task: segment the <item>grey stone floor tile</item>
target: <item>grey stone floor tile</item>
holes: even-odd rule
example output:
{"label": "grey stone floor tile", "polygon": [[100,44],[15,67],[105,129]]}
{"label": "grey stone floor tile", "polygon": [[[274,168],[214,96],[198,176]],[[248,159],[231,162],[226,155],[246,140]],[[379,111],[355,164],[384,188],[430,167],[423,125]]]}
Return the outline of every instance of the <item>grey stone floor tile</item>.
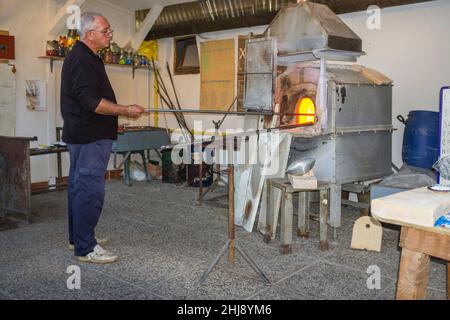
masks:
{"label": "grey stone floor tile", "polygon": [[267,288],[262,290],[258,293],[247,298],[247,300],[320,300],[320,297],[315,297],[311,295],[307,295],[299,293],[298,291],[291,287],[285,286],[284,283],[273,285]]}
{"label": "grey stone floor tile", "polygon": [[139,289],[139,290],[136,291],[128,295],[122,297],[121,300],[169,300],[165,297],[161,296],[154,293]]}
{"label": "grey stone floor tile", "polygon": [[122,217],[102,217],[98,224],[96,229],[96,233],[98,236],[107,237],[111,240],[111,242],[115,241],[119,242],[126,241],[131,241],[131,242],[143,240],[154,240],[154,234],[160,230],[160,227],[150,224],[132,218]]}
{"label": "grey stone floor tile", "polygon": [[0,300],[15,300],[16,298],[11,294],[5,292],[0,289]]}
{"label": "grey stone floor tile", "polygon": [[[13,296],[18,299],[113,299],[130,293],[137,290],[136,288],[100,274],[80,264],[73,260],[65,258],[59,251],[53,251],[46,254],[20,260],[3,269],[3,274],[0,278],[0,286],[4,292]],[[67,280],[72,275],[66,273],[68,267],[74,265],[80,267],[81,283],[81,290],[69,290],[67,287]]]}
{"label": "grey stone floor tile", "polygon": [[0,268],[3,268],[13,262],[19,259],[25,258],[36,255],[36,247],[30,244],[26,241],[20,238],[20,235],[13,236],[10,232],[9,236],[0,238],[0,246],[1,250],[0,259]]}
{"label": "grey stone floor tile", "polygon": [[[268,278],[271,282],[275,282],[287,277],[306,266],[318,260],[326,254],[316,248],[309,245],[300,245],[294,244],[292,247],[293,253],[284,255],[279,252],[278,250],[268,246],[260,245],[251,245],[242,243],[240,246],[249,257]],[[221,259],[219,264],[222,268],[234,271],[247,276],[259,277],[250,266],[236,250],[236,262],[234,266],[229,266],[227,254]]]}
{"label": "grey stone floor tile", "polygon": [[205,271],[207,267],[200,268],[194,272],[180,275],[157,284],[150,290],[163,296],[167,296],[169,299],[192,300],[225,300],[242,299],[253,294],[253,293],[258,292],[266,286],[264,283],[256,279],[246,277],[236,273],[230,272],[220,267],[216,266],[209,274],[204,283],[200,285],[198,282]]}
{"label": "grey stone floor tile", "polygon": [[375,299],[378,294],[389,285],[394,282],[387,278],[381,278],[381,286],[380,290],[375,289],[371,290],[367,288],[367,280],[370,275],[364,272],[322,262],[319,262],[315,264],[303,269],[294,275],[282,281],[285,285],[296,289],[299,293],[310,296],[319,297],[324,299],[339,300],[368,300]]}
{"label": "grey stone floor tile", "polygon": [[67,215],[67,191],[59,191],[55,192],[34,195],[31,198],[31,208],[33,223],[37,223],[44,222],[50,220],[56,221],[59,220],[66,219]]}
{"label": "grey stone floor tile", "polygon": [[9,229],[0,231],[0,244],[4,243],[9,242],[11,238],[15,238],[16,237],[20,238],[20,236],[22,233],[21,225],[20,227],[19,225],[15,228]]}
{"label": "grey stone floor tile", "polygon": [[67,222],[62,220],[56,221],[51,220],[51,223],[35,223],[21,227],[19,238],[25,242],[27,246],[33,246],[42,248],[53,249],[58,248],[67,247],[68,241],[68,237]]}
{"label": "grey stone floor tile", "polygon": [[85,266],[81,266],[81,273],[82,277],[81,288],[80,290],[82,294],[86,296],[86,299],[103,300],[108,300],[125,299],[131,294],[136,291],[137,287],[130,283],[124,282],[120,280],[105,274],[100,273],[90,268],[89,269]]}
{"label": "grey stone floor tile", "polygon": [[152,211],[145,215],[141,213],[134,217],[137,219],[147,223],[166,226],[164,227],[178,226],[195,230],[201,230],[205,232],[215,233],[218,232],[225,233],[227,230],[227,220],[223,213],[224,212],[210,210],[206,208],[194,207],[184,207],[166,203],[162,204],[158,204],[158,210]]}
{"label": "grey stone floor tile", "polygon": [[115,211],[113,213],[109,212],[108,216],[112,219],[124,219],[130,221],[134,221],[138,223],[142,223],[146,224],[150,226],[161,228],[169,228],[173,223],[176,219],[176,213],[166,213],[167,204],[161,207],[152,203],[146,205],[151,209],[147,209],[147,211],[139,211],[139,212],[130,210],[127,208],[117,209],[119,208],[109,209],[109,211]]}
{"label": "grey stone floor tile", "polygon": [[[122,200],[118,203],[105,202],[104,212],[105,216],[117,217],[128,216],[138,216],[149,217],[155,216],[162,213],[161,211],[163,207],[153,201],[140,200],[132,199],[120,199]],[[167,207],[167,204],[164,205]],[[151,203],[151,205],[148,204]]]}
{"label": "grey stone floor tile", "polygon": [[168,252],[161,252],[157,250],[153,250],[153,252],[136,254],[122,259],[113,264],[107,265],[94,265],[91,267],[114,278],[119,279],[143,289],[147,290],[157,283],[161,282],[187,272],[192,272],[199,269],[201,264],[199,261],[185,257],[176,256]]}
{"label": "grey stone floor tile", "polygon": [[370,266],[374,265],[379,267],[383,277],[387,277],[393,280],[397,278],[399,268],[400,256],[400,252],[396,244],[386,241],[382,243],[381,252],[378,252],[363,250],[352,249],[349,247],[342,248],[333,252],[325,258],[326,261],[331,263],[345,266],[353,268],[365,273]]}
{"label": "grey stone floor tile", "polygon": [[[443,290],[439,290],[428,287],[427,292],[426,300],[447,300],[446,291]],[[378,300],[395,300],[396,294],[396,283],[395,283],[391,285],[378,296],[375,298]]]}
{"label": "grey stone floor tile", "polygon": [[[209,235],[211,234],[200,236],[193,233],[195,232],[189,229],[184,229],[183,233],[192,233],[187,236],[183,236],[177,240],[171,240],[166,242],[158,248],[164,252],[168,251],[177,256],[189,257],[205,264],[207,264],[214,259],[226,243],[226,238],[221,235]],[[181,230],[182,228],[177,227],[174,231]]]}
{"label": "grey stone floor tile", "polygon": [[399,243],[400,232],[400,228],[397,228],[398,226],[387,224],[382,223],[383,230],[382,239],[383,243],[385,241],[389,241],[393,242],[397,244]]}
{"label": "grey stone floor tile", "polygon": [[211,236],[209,237],[220,236],[227,236],[228,230],[226,224],[228,223],[219,221],[215,221],[211,219],[210,221],[187,221],[183,225],[177,224],[178,226],[191,229],[194,234],[199,231],[197,230],[202,230],[206,237]]}
{"label": "grey stone floor tile", "polygon": [[256,229],[252,232],[249,232],[242,228],[243,227],[236,226],[235,230],[236,234],[236,239],[240,241],[247,241],[253,243],[263,243],[264,235],[257,230]]}
{"label": "grey stone floor tile", "polygon": [[433,258],[431,258],[429,269],[430,269],[429,280],[429,287],[433,288],[434,289],[441,290],[445,291],[447,287],[446,288],[447,270],[447,263],[446,261]]}

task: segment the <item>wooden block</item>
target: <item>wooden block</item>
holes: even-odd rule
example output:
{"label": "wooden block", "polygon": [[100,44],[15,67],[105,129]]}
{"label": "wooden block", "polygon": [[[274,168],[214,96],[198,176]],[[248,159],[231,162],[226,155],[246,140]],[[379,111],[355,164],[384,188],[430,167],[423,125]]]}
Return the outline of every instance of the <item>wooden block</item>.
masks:
{"label": "wooden block", "polygon": [[9,34],[9,32],[4,30],[0,30],[0,35],[4,35],[8,36]]}
{"label": "wooden block", "polygon": [[382,234],[382,230],[381,223],[376,220],[372,217],[364,216],[358,219],[357,219],[354,225],[351,244],[351,248],[356,249],[360,249],[379,252],[381,251]]}
{"label": "wooden block", "polygon": [[423,253],[403,248],[401,258],[399,276],[397,287],[396,300],[419,300],[425,299],[427,290],[429,274],[429,266],[430,256]]}
{"label": "wooden block", "polygon": [[301,176],[296,176],[288,174],[288,177],[290,181],[293,188],[297,189],[318,190],[318,182],[313,172],[311,171],[307,173]]}

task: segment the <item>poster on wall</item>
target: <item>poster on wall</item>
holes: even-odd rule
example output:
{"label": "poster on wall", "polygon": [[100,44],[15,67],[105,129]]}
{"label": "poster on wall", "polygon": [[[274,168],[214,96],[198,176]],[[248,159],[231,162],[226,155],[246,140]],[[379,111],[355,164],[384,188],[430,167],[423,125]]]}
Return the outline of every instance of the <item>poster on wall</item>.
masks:
{"label": "poster on wall", "polygon": [[46,82],[38,80],[26,80],[26,105],[28,110],[33,111],[46,111]]}
{"label": "poster on wall", "polygon": [[234,100],[235,93],[235,59],[234,38],[227,40],[222,40],[202,42],[200,52],[201,56],[200,77],[201,81],[200,94],[200,109],[209,109],[226,111]]}
{"label": "poster on wall", "polygon": [[4,63],[0,63],[0,135],[9,136],[14,136],[15,127],[16,119],[16,107],[15,74],[14,67]]}
{"label": "poster on wall", "polygon": [[450,173],[450,107],[450,87],[444,87],[441,89],[440,100],[440,117],[439,134],[440,132],[439,141],[439,157],[441,160],[435,165],[438,172],[442,173],[438,175],[438,183],[448,185],[450,185],[450,179],[448,178]]}

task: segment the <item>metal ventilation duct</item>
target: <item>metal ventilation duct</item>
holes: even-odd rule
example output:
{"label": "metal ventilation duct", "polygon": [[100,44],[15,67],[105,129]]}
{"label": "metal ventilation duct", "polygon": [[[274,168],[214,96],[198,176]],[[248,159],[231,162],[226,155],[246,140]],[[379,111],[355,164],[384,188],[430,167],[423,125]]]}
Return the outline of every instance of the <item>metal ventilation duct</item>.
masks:
{"label": "metal ventilation duct", "polygon": [[[146,38],[147,40],[192,34],[197,34],[215,31],[264,25],[268,25],[283,6],[303,1],[289,0],[202,0],[191,2],[178,4],[165,7],[156,21]],[[309,2],[321,3],[326,5],[336,14],[366,10],[371,5],[377,5],[382,8],[385,7],[431,1],[433,0],[322,0],[310,0]]]}

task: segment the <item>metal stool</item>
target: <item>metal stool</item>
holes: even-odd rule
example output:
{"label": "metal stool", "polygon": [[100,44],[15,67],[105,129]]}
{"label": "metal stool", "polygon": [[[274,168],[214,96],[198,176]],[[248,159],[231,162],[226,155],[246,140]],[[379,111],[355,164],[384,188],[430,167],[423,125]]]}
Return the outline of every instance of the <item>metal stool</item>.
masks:
{"label": "metal stool", "polygon": [[328,214],[329,208],[328,204],[329,190],[329,184],[319,183],[318,188],[314,190],[308,189],[297,189],[293,188],[290,182],[287,178],[276,178],[272,179],[266,179],[267,197],[267,211],[266,228],[267,232],[263,239],[267,244],[273,237],[271,222],[278,224],[274,219],[274,214],[273,205],[270,200],[273,187],[280,189],[282,193],[280,212],[280,241],[281,239],[280,252],[285,255],[292,252],[293,204],[292,199],[295,192],[299,192],[298,223],[297,236],[307,238],[309,235],[309,192],[316,190],[320,192],[320,212],[319,216],[320,224],[320,251],[329,250],[327,233],[328,225]]}

